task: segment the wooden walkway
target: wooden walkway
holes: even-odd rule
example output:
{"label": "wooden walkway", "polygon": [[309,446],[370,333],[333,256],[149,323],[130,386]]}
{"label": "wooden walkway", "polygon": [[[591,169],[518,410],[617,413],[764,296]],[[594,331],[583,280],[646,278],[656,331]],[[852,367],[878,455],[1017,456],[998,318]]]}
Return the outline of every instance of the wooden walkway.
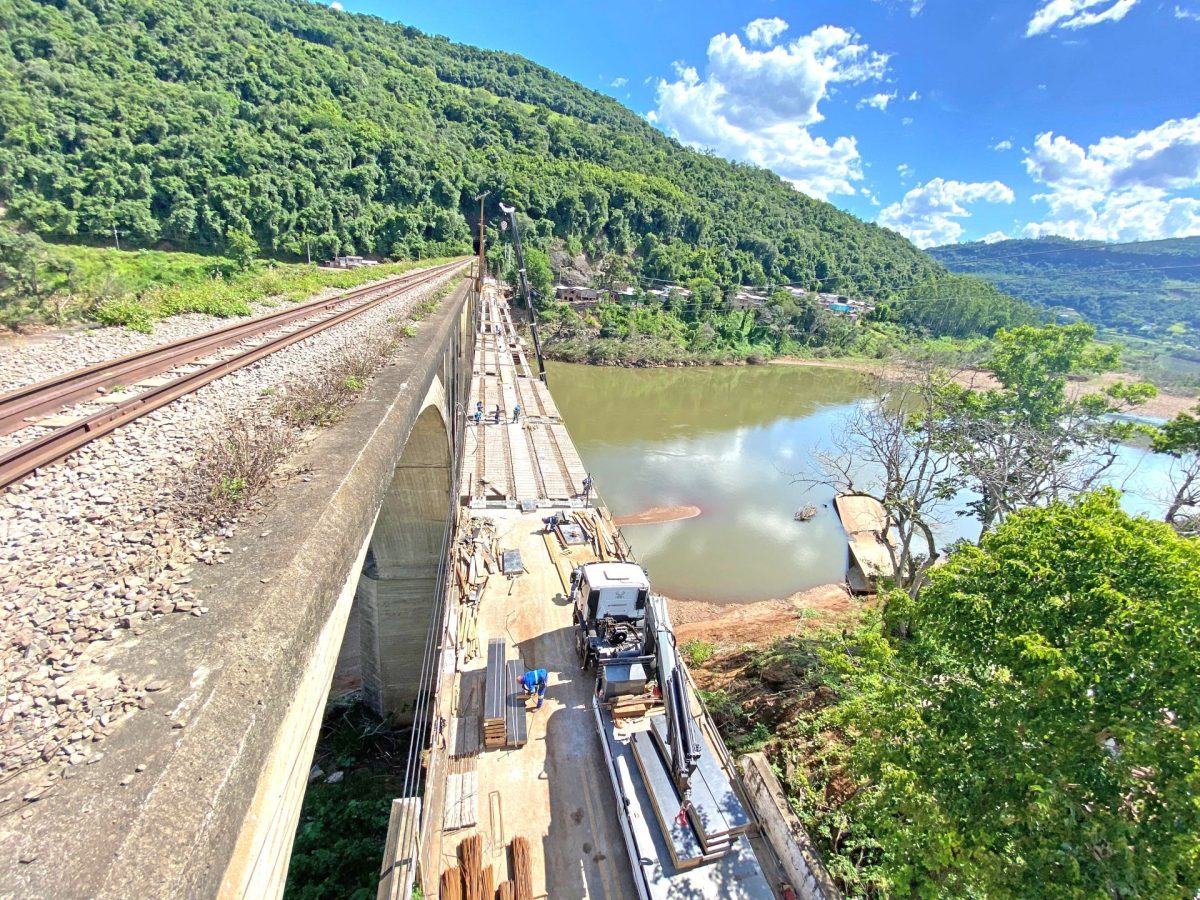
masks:
{"label": "wooden walkway", "polygon": [[[485,289],[480,308],[462,482],[462,500],[473,508],[495,507],[514,508],[528,502],[540,507],[578,505],[587,472],[567,434],[558,409],[546,385],[538,379],[528,363],[523,340],[518,336],[508,305],[498,300],[494,289]],[[474,411],[481,410],[480,422],[475,421]],[[521,412],[514,422],[514,409],[519,406]]]}

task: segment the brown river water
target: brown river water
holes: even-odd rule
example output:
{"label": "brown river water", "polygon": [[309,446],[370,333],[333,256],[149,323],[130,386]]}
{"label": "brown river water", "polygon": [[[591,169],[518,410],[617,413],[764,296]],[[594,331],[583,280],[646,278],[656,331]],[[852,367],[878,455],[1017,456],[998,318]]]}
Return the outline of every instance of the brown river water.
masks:
{"label": "brown river water", "polygon": [[[847,369],[785,366],[752,366],[675,369],[629,369],[550,363],[547,370],[551,390],[582,458],[615,517],[637,516],[658,508],[669,512],[695,506],[700,514],[655,524],[629,524],[622,529],[658,591],[677,599],[738,602],[787,597],[798,591],[843,579],[846,562],[845,536],[831,503],[832,490],[793,483],[794,474],[813,470],[812,452],[828,447],[842,417],[869,397],[870,381]],[[1161,508],[1167,459],[1127,446],[1111,481],[1125,490],[1124,506],[1132,512],[1157,513]],[[938,536],[943,545],[958,537],[977,537],[972,520],[955,514],[962,502],[948,506]],[[818,513],[809,523],[794,521],[796,509],[812,504]]]}

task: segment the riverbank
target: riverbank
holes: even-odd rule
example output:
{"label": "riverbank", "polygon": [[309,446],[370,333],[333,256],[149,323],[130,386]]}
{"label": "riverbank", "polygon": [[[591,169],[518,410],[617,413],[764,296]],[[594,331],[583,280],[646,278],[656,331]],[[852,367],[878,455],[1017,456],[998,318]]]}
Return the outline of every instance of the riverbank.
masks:
{"label": "riverbank", "polygon": [[[782,357],[770,360],[770,365],[843,369],[892,381],[906,381],[912,378],[912,371],[899,364],[875,360],[847,358],[831,359],[802,359]],[[1200,402],[1200,396],[1160,392],[1159,394],[1142,404],[1130,409],[1131,414],[1150,418],[1169,419],[1180,413],[1193,410]],[[1069,386],[1070,393],[1075,396],[1099,392],[1116,383],[1133,380],[1132,376],[1120,373],[1107,373],[1081,381],[1073,381]],[[983,390],[999,387],[999,382],[989,373],[979,369],[967,368],[956,372],[954,377],[958,383],[974,389]]]}
{"label": "riverbank", "polygon": [[742,603],[724,603],[668,598],[669,609],[679,642],[699,641],[715,645],[728,644],[747,644],[762,646],[803,629],[844,627],[852,623],[862,611],[874,603],[874,596],[854,597],[843,583],[829,583],[798,592],[785,599],[775,599]]}

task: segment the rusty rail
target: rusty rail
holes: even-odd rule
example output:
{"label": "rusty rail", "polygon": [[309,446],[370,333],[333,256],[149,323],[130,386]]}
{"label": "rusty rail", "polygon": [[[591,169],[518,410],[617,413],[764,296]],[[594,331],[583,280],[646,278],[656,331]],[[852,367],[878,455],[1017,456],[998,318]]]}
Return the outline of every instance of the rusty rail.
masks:
{"label": "rusty rail", "polygon": [[299,320],[321,314],[337,306],[377,292],[405,287],[428,272],[442,271],[462,263],[451,263],[440,267],[366,286],[325,299],[295,305],[194,336],[159,345],[119,358],[102,362],[19,388],[0,397],[0,435],[10,434],[32,424],[25,419],[63,408],[94,396],[99,390],[132,383],[161,374],[176,366],[190,363],[215,351]]}
{"label": "rusty rail", "polygon": [[[405,280],[387,286],[387,292],[363,303],[306,325],[295,331],[277,336],[226,359],[216,361],[196,371],[184,374],[169,382],[116,403],[110,408],[59,428],[35,440],[22,444],[0,457],[0,488],[6,487],[22,479],[38,468],[62,458],[91,441],[218,379],[284,348],[351,319],[406,291],[426,283],[455,268],[462,268],[466,263],[456,262],[421,272]],[[162,371],[196,358],[190,355],[188,360],[176,360]],[[284,324],[277,322],[263,331]],[[183,349],[182,354],[189,354],[191,350]]]}

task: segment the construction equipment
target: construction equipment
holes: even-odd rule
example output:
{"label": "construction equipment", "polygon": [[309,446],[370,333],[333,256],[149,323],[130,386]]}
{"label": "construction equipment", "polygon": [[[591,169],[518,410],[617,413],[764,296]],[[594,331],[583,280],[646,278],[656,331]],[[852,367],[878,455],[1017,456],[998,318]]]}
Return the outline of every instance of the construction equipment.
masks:
{"label": "construction equipment", "polygon": [[511,224],[518,269],[519,287],[522,299],[527,308],[530,324],[530,332],[533,342],[539,369],[539,377],[543,384],[547,381],[543,355],[539,337],[538,326],[533,294],[527,279],[527,272],[520,237],[515,208],[501,202],[500,209],[509,216]]}
{"label": "construction equipment", "polygon": [[[643,898],[676,896],[766,898],[774,895],[748,840],[753,823],[734,787],[737,778],[724,755],[717,754],[718,737],[702,711],[693,701],[685,667],[679,656],[664,597],[653,594],[645,571],[633,563],[603,562],[580,566],[571,573],[570,591],[578,652],[584,669],[597,673],[593,709],[639,893]],[[649,684],[657,684],[657,698],[646,692]]]}

